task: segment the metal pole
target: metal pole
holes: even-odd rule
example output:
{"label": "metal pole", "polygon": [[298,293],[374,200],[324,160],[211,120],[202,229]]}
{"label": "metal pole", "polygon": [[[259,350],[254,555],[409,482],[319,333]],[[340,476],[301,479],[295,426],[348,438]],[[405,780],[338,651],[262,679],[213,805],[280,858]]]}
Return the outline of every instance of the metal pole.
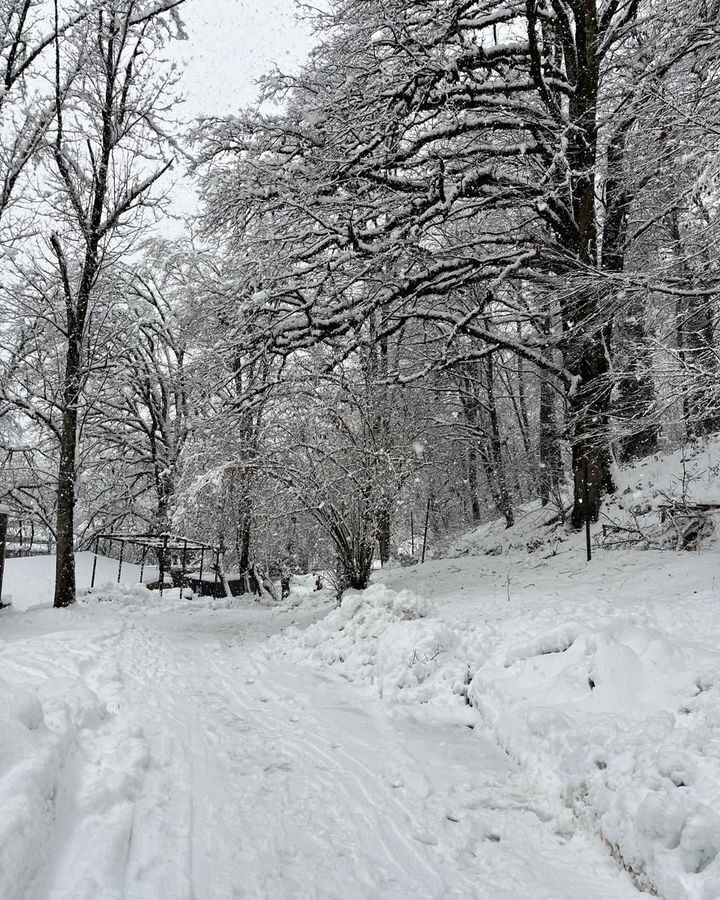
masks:
{"label": "metal pole", "polygon": [[411,542],[411,554],[414,558],[415,545],[414,524],[414,519],[412,511],[410,514]]}
{"label": "metal pole", "polygon": [[144,546],[142,551],[140,571],[140,583],[143,584],[144,582],[143,575],[144,577],[144,570],[145,562],[147,551],[147,546]]}
{"label": "metal pole", "polygon": [[216,550],[215,569],[215,573],[213,589],[213,597],[217,597],[217,587],[219,574],[220,556],[220,549]]}
{"label": "metal pole", "polygon": [[94,588],[95,580],[96,576],[97,560],[99,545],[99,541],[100,539],[98,535],[95,540],[94,547],[94,555],[92,571],[91,578],[91,589]]}
{"label": "metal pole", "polygon": [[6,505],[0,505],[0,609],[4,605],[2,601],[2,591],[4,572],[7,528],[10,510]]}
{"label": "metal pole", "polygon": [[431,499],[428,497],[427,504],[424,531],[423,544],[421,562],[424,563],[425,559],[426,547],[428,530],[429,522],[429,518],[431,503]]}
{"label": "metal pole", "polygon": [[592,555],[591,546],[590,519],[589,486],[588,487],[589,470],[587,456],[583,461],[583,499],[585,518],[586,548],[586,561],[591,561]]}
{"label": "metal pole", "polygon": [[164,535],[160,554],[159,567],[159,587],[160,595],[162,596],[164,588],[164,568],[167,549],[167,545],[168,539],[167,535]]}
{"label": "metal pole", "polygon": [[120,584],[121,579],[121,575],[123,564],[124,551],[125,545],[125,541],[121,540],[120,543],[121,544],[119,562],[117,579],[117,583]]}
{"label": "metal pole", "polygon": [[181,583],[181,589],[186,586],[186,582],[187,558],[187,540],[184,541],[182,560]]}
{"label": "metal pole", "polygon": [[203,596],[203,586],[202,581],[204,562],[204,554],[205,550],[204,546],[201,550],[200,562],[199,577],[199,588],[200,596]]}

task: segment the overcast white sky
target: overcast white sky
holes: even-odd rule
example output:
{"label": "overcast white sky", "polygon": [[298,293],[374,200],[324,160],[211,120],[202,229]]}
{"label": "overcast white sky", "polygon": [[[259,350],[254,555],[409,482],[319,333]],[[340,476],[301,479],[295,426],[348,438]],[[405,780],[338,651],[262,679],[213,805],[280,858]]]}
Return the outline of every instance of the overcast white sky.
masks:
{"label": "overcast white sky", "polygon": [[[188,41],[174,43],[169,50],[172,58],[177,60],[183,74],[179,87],[186,100],[178,113],[180,118],[189,122],[199,116],[231,114],[256,100],[257,79],[272,68],[275,63],[284,71],[296,70],[313,44],[309,29],[295,17],[294,0],[185,0],[180,9],[188,34]],[[190,184],[180,170],[175,170],[175,184],[171,188],[172,203],[170,216],[180,216],[195,211],[198,201]],[[160,232],[168,237],[179,236],[185,228],[181,219],[172,218],[163,220]]]}
{"label": "overcast white sky", "polygon": [[187,98],[183,117],[192,118],[199,115],[231,113],[253,101],[256,95],[255,81],[275,63],[285,70],[294,70],[312,45],[308,28],[296,19],[293,0],[186,0],[180,11],[187,28],[189,41],[176,45],[175,52],[183,69],[182,89]]}

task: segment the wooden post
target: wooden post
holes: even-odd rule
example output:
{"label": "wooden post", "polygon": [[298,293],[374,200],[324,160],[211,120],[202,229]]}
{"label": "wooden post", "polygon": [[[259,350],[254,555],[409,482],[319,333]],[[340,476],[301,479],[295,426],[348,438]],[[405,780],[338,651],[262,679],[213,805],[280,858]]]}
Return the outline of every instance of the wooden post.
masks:
{"label": "wooden post", "polygon": [[585,519],[586,549],[586,561],[591,561],[592,555],[591,547],[590,518],[589,487],[588,483],[589,475],[589,469],[587,457],[585,457],[583,463],[583,500]]}
{"label": "wooden post", "polygon": [[429,522],[429,518],[431,505],[431,500],[432,499],[428,498],[427,503],[425,520],[424,531],[422,554],[421,558],[421,562],[424,563],[425,559],[427,538]]}
{"label": "wooden post", "polygon": [[204,563],[204,555],[205,549],[204,546],[201,550],[200,560],[199,577],[199,594],[201,597],[204,596],[203,589],[203,584],[202,580]]}
{"label": "wooden post", "polygon": [[410,515],[411,540],[411,554],[414,558],[415,546],[414,523],[413,511],[411,512]]}
{"label": "wooden post", "polygon": [[217,549],[215,556],[215,574],[213,588],[213,597],[216,598],[217,596],[217,587],[219,575],[220,561],[220,549]]}
{"label": "wooden post", "polygon": [[100,537],[97,536],[94,543],[94,555],[92,571],[91,578],[91,582],[90,589],[94,588],[95,581],[96,575],[97,561],[99,546]]}
{"label": "wooden post", "polygon": [[0,609],[4,605],[2,601],[2,592],[4,572],[6,544],[8,519],[10,514],[10,509],[4,505],[0,505]]}

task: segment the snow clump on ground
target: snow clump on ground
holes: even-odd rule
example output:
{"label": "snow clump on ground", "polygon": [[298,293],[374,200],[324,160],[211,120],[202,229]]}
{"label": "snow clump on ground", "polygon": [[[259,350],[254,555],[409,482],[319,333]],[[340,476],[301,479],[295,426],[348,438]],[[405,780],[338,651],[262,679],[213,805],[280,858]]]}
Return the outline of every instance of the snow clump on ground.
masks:
{"label": "snow clump on ground", "polygon": [[459,661],[471,658],[477,661],[483,650],[470,644],[454,629],[435,616],[429,601],[408,590],[394,591],[378,583],[363,591],[350,591],[345,594],[341,605],[318,622],[303,630],[291,628],[272,642],[268,652],[281,652],[295,660],[333,667],[349,679],[370,683],[385,700],[407,704],[431,702],[445,705],[449,695],[462,693],[466,688],[466,664]]}

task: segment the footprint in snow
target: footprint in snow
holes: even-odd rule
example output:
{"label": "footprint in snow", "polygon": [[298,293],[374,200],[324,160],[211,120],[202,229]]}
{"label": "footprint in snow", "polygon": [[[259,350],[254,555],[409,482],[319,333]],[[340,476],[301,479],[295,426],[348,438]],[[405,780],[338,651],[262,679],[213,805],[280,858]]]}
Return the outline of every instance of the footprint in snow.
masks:
{"label": "footprint in snow", "polygon": [[412,832],[412,837],[416,840],[427,845],[433,846],[438,844],[438,840],[436,836],[427,830],[416,830]]}

